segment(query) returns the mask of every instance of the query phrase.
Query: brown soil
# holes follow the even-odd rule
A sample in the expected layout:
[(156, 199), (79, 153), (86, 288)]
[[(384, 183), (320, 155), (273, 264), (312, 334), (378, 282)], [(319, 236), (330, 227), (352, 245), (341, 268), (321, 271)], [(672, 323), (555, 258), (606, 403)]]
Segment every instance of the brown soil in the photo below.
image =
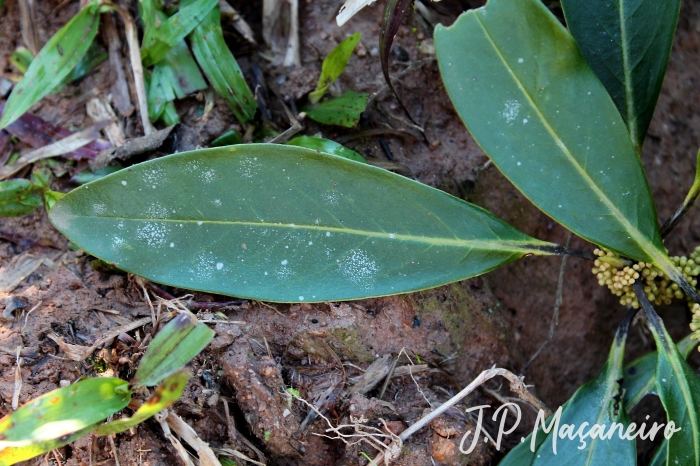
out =
[[(421, 293), (347, 303), (286, 305), (246, 302), (222, 309), (222, 314), (200, 312), (202, 319), (225, 319), (211, 327), (218, 333), (214, 341), (190, 366), (192, 378), (183, 397), (173, 408), (211, 447), (236, 449), (259, 460), (251, 445), (263, 452), (269, 464), (297, 465), (368, 464), (360, 453), (377, 454), (368, 444), (348, 444), (321, 436), (328, 427), (323, 419), (307, 420), (307, 406), (280, 393), (280, 387), (292, 386), (309, 402), (323, 398), (322, 410), (334, 424), (350, 424), (363, 417), (365, 425), (382, 428), (382, 420), (397, 433), (468, 384), (481, 371), (497, 364), (518, 374), (545, 339), (549, 330), (561, 258), (526, 258), (487, 275)], [(0, 268), (25, 260), (46, 260), (15, 288), (0, 294), (0, 309), (14, 298), (24, 298), (28, 305), (0, 323), (0, 415), (10, 413), (15, 383), (16, 347), (24, 347), (20, 404), (83, 376), (117, 375), (129, 379), (139, 363), (134, 346), (118, 339), (83, 362), (70, 361), (46, 334), (55, 333), (71, 344), (88, 346), (107, 330), (151, 314), (139, 285), (125, 275), (92, 268), (90, 256), (69, 249), (66, 240), (54, 230), (43, 209), (18, 219), (0, 219), (0, 242)], [(483, 206), (525, 233), (550, 241), (566, 243), (567, 232), (531, 205), (492, 167), (483, 167), (487, 159), (463, 127), (443, 89), (434, 60), (407, 71), (398, 88), (414, 118), (425, 128), (426, 139), (384, 135), (394, 159), (404, 174)], [(692, 183), (700, 131), (696, 78), (700, 73), (700, 4), (685, 1), (668, 73), (642, 157), (662, 220), (673, 212)], [(568, 259), (563, 290), (564, 299), (553, 340), (528, 369), (525, 380), (549, 407), (559, 406), (602, 367), (614, 333), (625, 312), (608, 291), (598, 286), (587, 261)], [(375, 92), (385, 86), (377, 51), (381, 1), (366, 8), (340, 30), (333, 20), (341, 1), (300, 1), (302, 70), (273, 67), (225, 24), (227, 37), (246, 74), (254, 63), (263, 69), (268, 87), (301, 103), (306, 92), (313, 89), (322, 58), (350, 32), (363, 32), (361, 43), (333, 92), (344, 90)], [(158, 423), (152, 420), (114, 438), (115, 450), (105, 438), (88, 436), (58, 451), (64, 465), (115, 464), (114, 451), (121, 464), (182, 464)], [(458, 452), (460, 435), (473, 428), (474, 420), (455, 408), (409, 439), (397, 464), (496, 464), (503, 454), (484, 444), (468, 457)], [(107, 93), (115, 77), (106, 61), (81, 82), (41, 101), (31, 111), (51, 122), (81, 129), (92, 122), (84, 107), (89, 97)], [(197, 119), (198, 100), (191, 98), (177, 104), (184, 123), (195, 129), (205, 144), (231, 127), (241, 129), (224, 104), (218, 99), (208, 119)], [(410, 64), (426, 58), (430, 35), (415, 18), (409, 18), (396, 37), (393, 74), (401, 73)], [(428, 364), (429, 370), (414, 376), (402, 375), (368, 388), (362, 372), (373, 362), (403, 351), (416, 363)], [(0, 10), (0, 77), (17, 75), (7, 58), (21, 42), (17, 0), (7, 0)], [(385, 91), (367, 112), (359, 130), (381, 127), (380, 121), (412, 132), (395, 100)], [(36, 2), (41, 44), (77, 11), (77, 2)], [(688, 254), (700, 240), (700, 216), (690, 215), (667, 241), (672, 254)], [(690, 314), (679, 305), (661, 311), (674, 338), (686, 335)], [(375, 163), (387, 160), (378, 138), (357, 138), (346, 143)], [(260, 2), (232, 1), (261, 41)], [(630, 359), (654, 349), (650, 338), (639, 324), (630, 336)], [(441, 20), (450, 23), (461, 10), (484, 2), (443, 1), (437, 7)], [(320, 132), (332, 139), (353, 134), (305, 121), (304, 135)], [(272, 125), (283, 131), (289, 124), (272, 94)], [(499, 403), (484, 392), (477, 391), (458, 406)], [(128, 138), (141, 135), (137, 114), (123, 120)], [(649, 399), (633, 415), (661, 415), (659, 404)], [(128, 333), (139, 340), (152, 331), (150, 324)], [(221, 301), (227, 298), (196, 293), (197, 301)], [(643, 445), (641, 464), (647, 462), (652, 445)], [(232, 433), (223, 404), (227, 403), (236, 432)], [(573, 237), (572, 247), (591, 248), (584, 241)], [(167, 288), (171, 294), (182, 297), (187, 291)], [(71, 174), (85, 165), (65, 167)], [(501, 380), (486, 385), (497, 391)], [(41, 457), (26, 464), (45, 464)], [(54, 187), (69, 190), (65, 182)], [(409, 363), (404, 355), (398, 365)]]

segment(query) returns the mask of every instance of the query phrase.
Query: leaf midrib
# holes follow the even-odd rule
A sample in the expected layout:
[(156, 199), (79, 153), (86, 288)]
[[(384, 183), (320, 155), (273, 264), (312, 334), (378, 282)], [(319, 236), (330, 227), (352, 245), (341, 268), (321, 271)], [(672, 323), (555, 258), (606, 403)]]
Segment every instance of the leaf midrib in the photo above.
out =
[[(567, 158), (585, 181), (592, 191), (596, 194), (624, 228), (637, 243), (640, 246), (659, 263), (656, 265), (666, 264), (662, 256), (657, 253), (655, 247), (647, 239), (640, 235), (638, 230), (631, 225), (627, 219), (617, 208), (583, 169), (560, 138), (557, 135), (534, 101), (501, 53), (491, 36), (479, 17), (477, 13), (472, 13), (477, 21), (494, 50), (513, 79), (531, 106), (554, 141), (561, 149)], [(559, 221), (565, 226), (564, 222)], [(496, 161), (492, 161), (498, 165)]]
[(627, 116), (627, 121), (631, 139), (636, 144), (637, 139), (637, 125), (634, 113), (634, 95), (631, 80), (631, 76), (629, 60), (629, 49), (627, 39), (627, 31), (624, 13), (624, 0), (618, 0), (618, 5), (620, 25), (622, 59), (624, 79), (625, 97), (625, 104)]
[(382, 232), (325, 226), (299, 224), (218, 220), (201, 220), (162, 218), (146, 218), (94, 216), (76, 215), (76, 217), (144, 222), (189, 223), (189, 224), (216, 225), (243, 226), (270, 228), (288, 228), (292, 230), (303, 230), (356, 235), (370, 238), (387, 239), (423, 243), (434, 245), (477, 249), (496, 250), (521, 253), (527, 252), (538, 255), (548, 255), (553, 254), (541, 248), (551, 247), (556, 245), (538, 240), (526, 241), (521, 242), (513, 240), (505, 241), (485, 241), (454, 238), (419, 236), (406, 234)]

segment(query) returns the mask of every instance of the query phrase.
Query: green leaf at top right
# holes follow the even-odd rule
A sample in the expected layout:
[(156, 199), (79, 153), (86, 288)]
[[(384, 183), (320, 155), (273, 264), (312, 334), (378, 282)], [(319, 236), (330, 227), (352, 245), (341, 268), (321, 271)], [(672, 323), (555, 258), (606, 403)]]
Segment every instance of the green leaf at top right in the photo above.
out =
[(637, 153), (641, 154), (643, 142), (653, 114), (668, 64), (681, 4), (681, 0), (562, 0), (562, 5), (569, 30), (578, 44), (582, 54), (609, 93), (627, 125)]
[(623, 121), (608, 93), (581, 54), (573, 38), (552, 13), (538, 0), (489, 0), (485, 7), (465, 12), (450, 28), (436, 27), (435, 40), (438, 62), (445, 87), (459, 115), (477, 142), (500, 170), (520, 191), (540, 209), (579, 236), (634, 260), (653, 263), (691, 295), (697, 296), (666, 254), (658, 227), (656, 210), (645, 174)]

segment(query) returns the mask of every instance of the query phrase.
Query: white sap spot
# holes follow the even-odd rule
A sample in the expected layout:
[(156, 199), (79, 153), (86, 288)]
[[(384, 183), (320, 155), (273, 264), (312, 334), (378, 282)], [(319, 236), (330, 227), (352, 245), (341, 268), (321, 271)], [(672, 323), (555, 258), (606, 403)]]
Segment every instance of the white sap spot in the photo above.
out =
[(216, 179), (216, 174), (214, 170), (210, 168), (204, 171), (200, 174), (200, 179), (205, 183), (210, 183)]
[(106, 205), (104, 204), (94, 204), (93, 207), (94, 213), (98, 215), (104, 214), (106, 211)]
[(246, 178), (250, 178), (254, 177), (257, 173), (257, 169), (260, 168), (260, 164), (253, 161), (253, 160), (246, 158), (241, 158), (239, 166), (239, 170), (242, 177)]
[(165, 239), (168, 229), (165, 225), (153, 222), (149, 222), (137, 229), (137, 237), (142, 240), (146, 241), (147, 244), (152, 247), (157, 247), (161, 245), (165, 242)]
[(286, 259), (281, 261), (281, 265), (287, 265), (288, 263), (288, 262)]
[(223, 263), (219, 262), (217, 263), (216, 264), (216, 269), (218, 270), (222, 270), (224, 265)]
[(593, 94), (589, 91), (588, 94), (589, 95)]
[(338, 265), (339, 270), (343, 276), (350, 281), (366, 289), (370, 289), (373, 285), (372, 280), (379, 269), (375, 261), (371, 260), (365, 251), (358, 249), (351, 251)]
[(523, 119), (523, 124), (527, 124), (528, 123), (528, 119), (526, 118)]
[(557, 206), (560, 208), (562, 208), (562, 205)]
[(204, 223), (202, 221), (198, 221), (197, 224), (199, 226), (200, 226)]
[(117, 224), (117, 228), (121, 230), (124, 228), (124, 223), (123, 221), (119, 221)]
[(313, 245), (313, 243), (314, 242), (310, 241), (308, 243), (309, 247), (311, 245)]
[(314, 222), (315, 225), (319, 225), (320, 223), (320, 219), (316, 219)]
[(175, 245), (172, 241), (169, 246), (172, 248), (174, 248)]
[(124, 245), (125, 243), (124, 239), (120, 237), (115, 237), (113, 238), (112, 247), (115, 249), (117, 249)]
[(206, 280), (210, 278), (212, 274), (215, 267), (215, 260), (213, 254), (210, 252), (200, 252), (194, 260), (194, 267), (188, 271), (194, 276), (192, 279), (197, 278), (201, 280)]
[(390, 233), (389, 236), (389, 238), (395, 238), (395, 234), (394, 233)]
[(304, 296), (299, 296), (299, 301), (304, 301)]
[(169, 215), (167, 209), (159, 203), (154, 203), (149, 205), (146, 212), (149, 219), (166, 219)]
[(325, 200), (328, 203), (332, 205), (337, 205), (338, 203), (339, 197), (335, 191), (334, 191), (327, 193), (322, 196)]
[(265, 270), (264, 275), (267, 276), (268, 274), (267, 270), (266, 272)]
[(524, 61), (524, 59), (522, 58), (518, 58), (518, 63), (523, 63)]
[(164, 171), (161, 167), (157, 166), (144, 170), (142, 177), (145, 183), (151, 185), (153, 189), (165, 181), (165, 175)]
[(221, 206), (221, 201), (220, 199), (216, 199), (213, 201), (216, 206)]
[(667, 381), (667, 379), (666, 378), (662, 378), (662, 382), (666, 383)]
[(127, 185), (127, 181), (122, 180), (121, 183), (124, 187), (125, 186)]
[(501, 114), (506, 121), (507, 122), (513, 122), (517, 116), (522, 105), (516, 100), (509, 100), (505, 102), (505, 107)]
[(290, 227), (295, 227), (295, 225), (296, 224), (292, 223), (291, 222)]
[(520, 166), (521, 166), (521, 162), (517, 162), (517, 165)]
[(192, 173), (192, 172), (196, 172), (200, 171), (201, 166), (198, 161), (194, 160), (195, 161), (190, 161), (185, 164), (185, 171)]
[(326, 233), (327, 238), (328, 237), (332, 236), (331, 235), (331, 234), (328, 230)]

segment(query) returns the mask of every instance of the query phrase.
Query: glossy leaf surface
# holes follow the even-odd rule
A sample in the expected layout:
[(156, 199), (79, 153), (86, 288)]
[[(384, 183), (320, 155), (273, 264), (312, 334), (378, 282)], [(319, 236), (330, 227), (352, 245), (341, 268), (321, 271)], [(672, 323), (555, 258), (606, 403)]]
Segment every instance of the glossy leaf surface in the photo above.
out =
[(58, 229), (86, 251), (125, 270), (161, 283), (243, 297), (284, 302), (340, 300), (392, 294), (423, 289), (481, 274), (528, 254), (551, 254), (554, 245), (534, 239), (516, 230), (484, 210), (445, 193), (378, 168), (303, 148), (283, 145), (253, 144), (180, 153), (136, 165), (72, 191), (52, 208), (49, 216)]
[(92, 2), (86, 6), (53, 36), (49, 40), (39, 53), (32, 61), (23, 78), (13, 91), (8, 100), (0, 120), (0, 130), (13, 122), (25, 113), (32, 105), (51, 92), (66, 78), (86, 53), (97, 33), (99, 21), (99, 4)]
[[(628, 412), (641, 401), (644, 396), (648, 394), (658, 394), (655, 381), (655, 373), (658, 355), (657, 352), (653, 352), (632, 362), (625, 367), (623, 388), (625, 387), (624, 404)], [(693, 340), (690, 334), (676, 345), (679, 352), (683, 358), (687, 359), (692, 350), (698, 344), (697, 340)]]
[[(622, 378), (622, 367), (626, 337), (632, 314), (630, 313), (618, 330), (607, 361), (599, 374), (591, 381), (579, 388), (573, 396), (561, 408), (561, 413), (556, 412), (545, 423), (547, 433), (541, 429), (537, 431), (533, 448), (531, 435), (508, 454), (498, 466), (556, 466), (560, 465), (595, 466), (602, 465), (631, 466), (636, 465), (636, 442), (620, 438), (631, 422), (622, 403), (618, 402), (622, 389), (618, 381)], [(596, 424), (605, 426), (605, 434), (607, 435), (613, 423), (618, 423), (620, 427), (608, 438), (581, 438), (575, 434), (580, 431), (585, 434)]]
[(581, 237), (633, 259), (653, 263), (698, 299), (667, 256), (659, 233), (656, 211), (645, 174), (631, 142), (623, 121), (607, 92), (581, 55), (572, 37), (546, 7), (538, 0), (490, 0), (485, 7), (462, 14), (452, 27), (436, 27), (435, 40), (442, 78), (458, 113), (473, 136), (502, 172), (540, 209)]
[(360, 162), (367, 163), (364, 157), (363, 157), (358, 153), (334, 141), (318, 137), (301, 136), (290, 140), (287, 144), (311, 149), (346, 158)]
[(356, 126), (362, 113), (365, 109), (370, 94), (359, 93), (352, 91), (347, 91), (339, 97), (333, 99), (327, 100), (314, 107), (304, 107), (303, 110), (309, 118), (320, 123), (330, 125), (334, 125), (352, 128)]
[(177, 401), (181, 396), (189, 379), (189, 376), (186, 371), (180, 371), (170, 376), (160, 385), (156, 388), (155, 392), (148, 402), (144, 403), (130, 418), (115, 420), (102, 425), (95, 430), (95, 435), (107, 435), (119, 433), (127, 430), (150, 418), (162, 410), (167, 408)]
[[(257, 104), (244, 78), (239, 66), (224, 40), (220, 22), (220, 11), (218, 5), (209, 12), (201, 23), (190, 34), (191, 47), (197, 61), (214, 89), (222, 98), (226, 100), (231, 110), (240, 122), (246, 122), (254, 116), (257, 109)], [(182, 0), (181, 7), (192, 4), (192, 0)]]
[(0, 441), (0, 464), (9, 464), (31, 458), (66, 444), (91, 431), (96, 424), (122, 409), (129, 403), (131, 394), (126, 381), (115, 378), (91, 378), (51, 392), (33, 400), (13, 413), (0, 420), (0, 434), (3, 440)]
[(195, 317), (183, 313), (174, 318), (162, 329), (158, 333), (150, 344), (146, 353), (140, 363), (133, 382), (136, 387), (156, 385), (164, 379), (182, 368), (193, 358), (202, 351), (215, 335), (214, 331), (210, 329), (204, 324), (198, 323)]
[(680, 9), (681, 0), (620, 0), (616, 1), (602, 0), (562, 0), (562, 5), (569, 29), (579, 46), (581, 52), (609, 93), (627, 125), (637, 153), (641, 154), (642, 145), (654, 111), (669, 60)]
[(315, 90), (309, 94), (308, 98), (311, 103), (318, 103), (328, 88), (342, 73), (345, 68), (350, 57), (361, 37), (361, 33), (356, 33), (351, 35), (344, 40), (329, 53), (324, 60), (322, 66), (321, 74)]

